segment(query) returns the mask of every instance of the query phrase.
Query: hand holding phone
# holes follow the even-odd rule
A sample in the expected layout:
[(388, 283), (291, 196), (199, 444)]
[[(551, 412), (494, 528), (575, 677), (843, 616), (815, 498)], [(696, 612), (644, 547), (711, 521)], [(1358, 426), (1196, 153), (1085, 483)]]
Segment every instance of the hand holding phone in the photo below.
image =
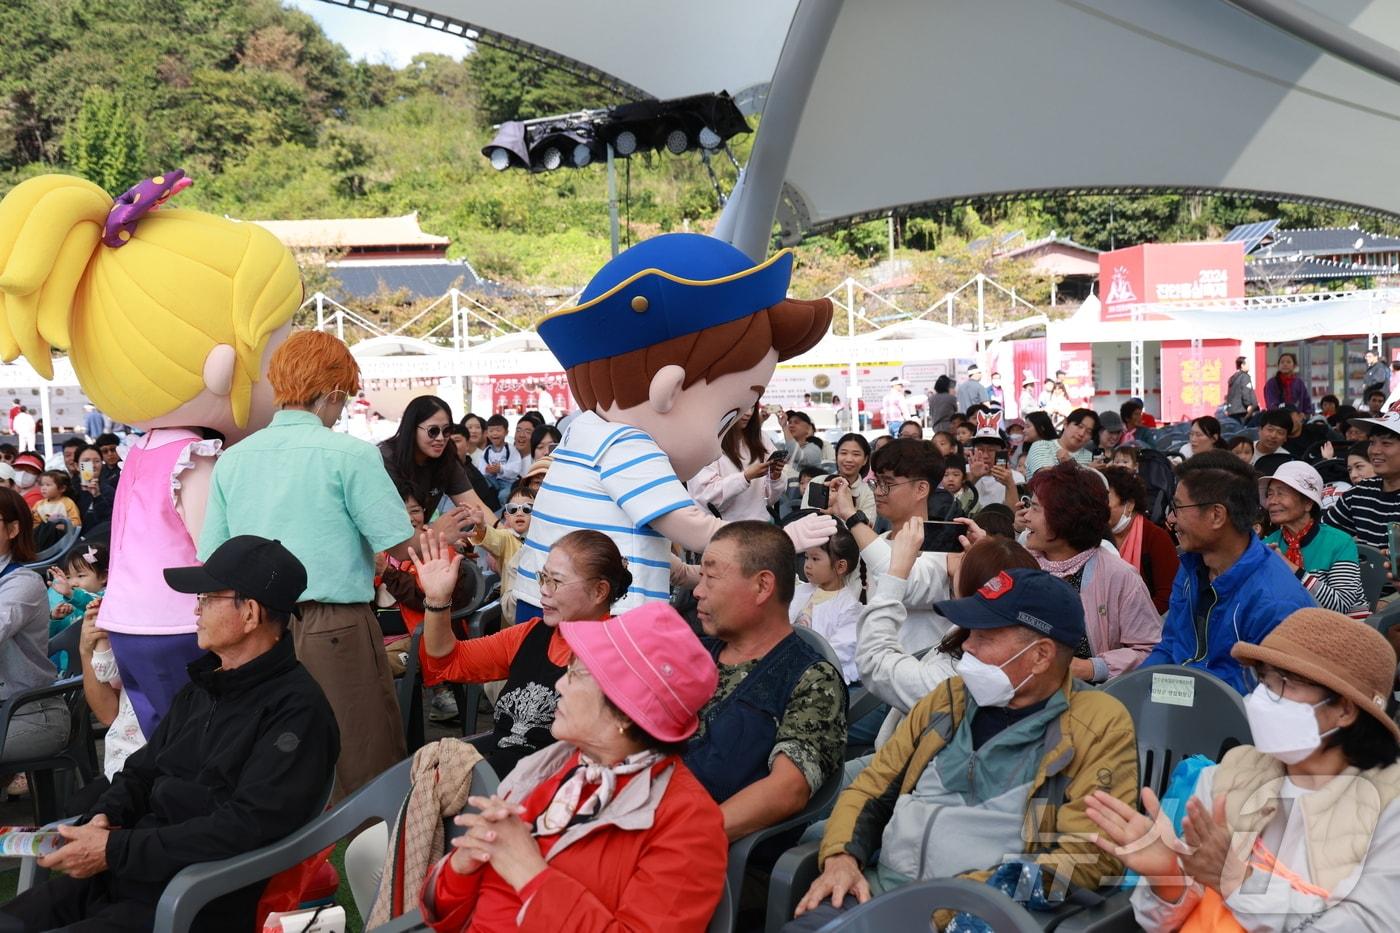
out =
[(956, 522), (932, 521), (924, 521), (923, 526), (923, 539), (921, 550), (925, 552), (952, 553), (963, 553), (963, 548), (960, 538), (964, 532), (964, 526)]
[(819, 483), (815, 479), (809, 482), (807, 498), (809, 506), (819, 509), (827, 509), (830, 504), (830, 491), (825, 483)]

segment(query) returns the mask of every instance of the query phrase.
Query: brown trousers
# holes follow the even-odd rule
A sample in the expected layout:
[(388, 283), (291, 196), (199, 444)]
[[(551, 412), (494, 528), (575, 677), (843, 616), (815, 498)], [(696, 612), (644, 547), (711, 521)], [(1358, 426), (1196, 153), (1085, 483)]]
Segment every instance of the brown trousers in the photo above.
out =
[(368, 604), (330, 604), (303, 601), (299, 606), (303, 618), (292, 621), (296, 654), (324, 692), (334, 712), (339, 729), (341, 747), (333, 802), (341, 800), (407, 756), (402, 720), (384, 647), (381, 628)]

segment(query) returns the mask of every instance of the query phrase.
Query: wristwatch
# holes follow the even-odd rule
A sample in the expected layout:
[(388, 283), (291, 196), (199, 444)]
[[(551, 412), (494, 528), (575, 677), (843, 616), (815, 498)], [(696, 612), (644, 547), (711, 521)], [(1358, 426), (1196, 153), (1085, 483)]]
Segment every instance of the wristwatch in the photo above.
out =
[(856, 526), (861, 524), (870, 525), (870, 520), (862, 510), (857, 510), (844, 521), (848, 530), (852, 529)]

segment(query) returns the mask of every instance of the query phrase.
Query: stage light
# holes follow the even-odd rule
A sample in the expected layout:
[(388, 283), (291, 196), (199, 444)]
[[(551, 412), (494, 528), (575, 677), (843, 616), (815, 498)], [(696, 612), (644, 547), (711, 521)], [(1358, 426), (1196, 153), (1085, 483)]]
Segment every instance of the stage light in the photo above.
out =
[(553, 171), (565, 165), (581, 168), (601, 160), (608, 145), (617, 157), (627, 158), (637, 153), (666, 150), (678, 156), (698, 146), (708, 152), (718, 150), (733, 136), (751, 131), (747, 122), (727, 93), (697, 95), (671, 100), (643, 100), (603, 110), (586, 111), (502, 124), (492, 142), (482, 150), (497, 171), (516, 166), (534, 172)]

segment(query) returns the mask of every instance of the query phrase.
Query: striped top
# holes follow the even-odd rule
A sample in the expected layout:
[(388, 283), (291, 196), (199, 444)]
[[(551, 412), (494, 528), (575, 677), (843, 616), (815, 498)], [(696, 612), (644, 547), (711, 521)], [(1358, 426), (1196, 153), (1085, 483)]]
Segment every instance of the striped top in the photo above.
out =
[(610, 423), (587, 411), (570, 422), (534, 502), (534, 510), (517, 571), (517, 600), (539, 606), (538, 574), (553, 543), (576, 529), (595, 529), (612, 539), (627, 562), (634, 582), (624, 599), (614, 604), (613, 612), (618, 614), (652, 600), (670, 599), (670, 541), (649, 525), (653, 520), (695, 503), (676, 476), (666, 455), (645, 432), (632, 426)]
[[(1056, 466), (1058, 462), (1058, 451), (1061, 445), (1058, 440), (1041, 440), (1033, 443), (1026, 458), (1024, 473), (1029, 478), (1041, 469)], [(1086, 446), (1070, 454), (1071, 458), (1078, 463), (1086, 465), (1092, 462), (1092, 451)]]
[[(1363, 619), (1371, 613), (1363, 587), (1356, 542), (1340, 529), (1314, 523), (1301, 542), (1302, 567), (1294, 573), (1320, 607)], [(1280, 528), (1264, 538), (1264, 543), (1287, 551)]]
[(1325, 522), (1351, 535), (1357, 543), (1381, 550), (1388, 548), (1388, 527), (1390, 522), (1400, 522), (1400, 491), (1385, 492), (1380, 478), (1372, 478), (1358, 483), (1344, 493), (1333, 506), (1324, 513)]

